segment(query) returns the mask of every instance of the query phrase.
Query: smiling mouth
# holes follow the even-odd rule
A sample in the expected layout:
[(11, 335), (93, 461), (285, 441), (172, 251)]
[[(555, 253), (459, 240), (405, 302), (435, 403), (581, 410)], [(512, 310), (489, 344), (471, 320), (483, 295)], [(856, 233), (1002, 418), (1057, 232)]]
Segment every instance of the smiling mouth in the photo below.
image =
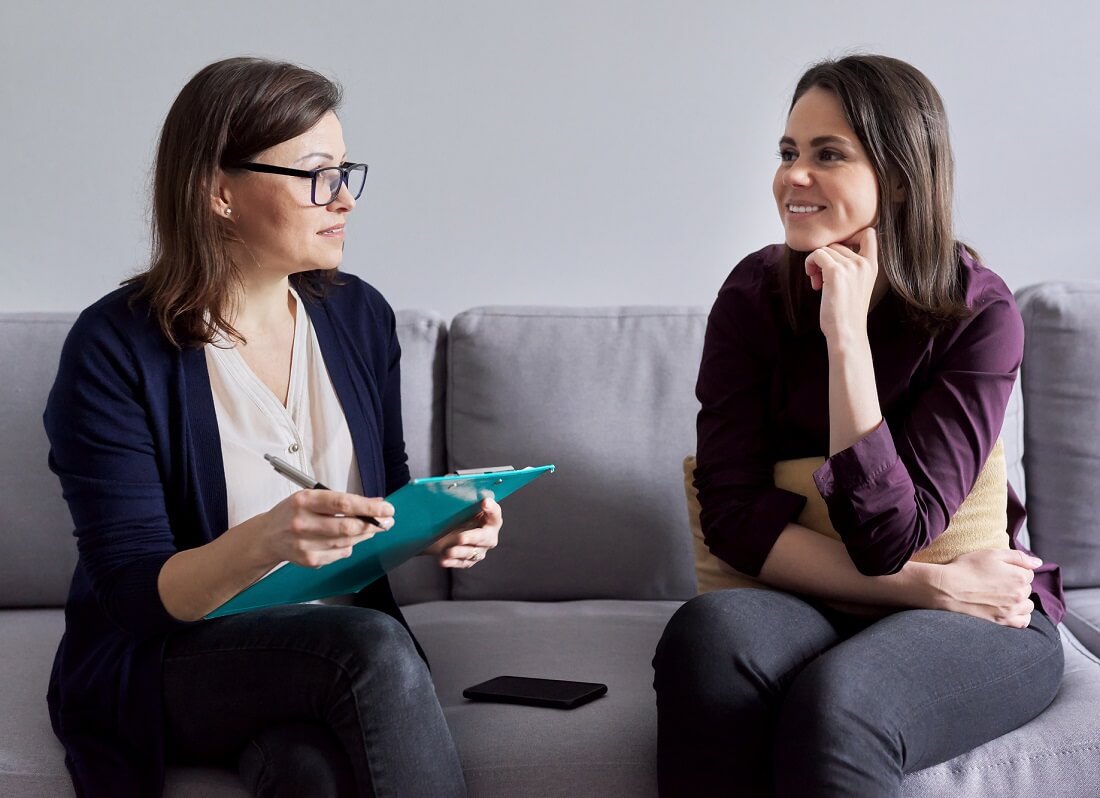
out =
[(787, 204), (786, 207), (787, 211), (792, 214), (808, 214), (823, 210), (825, 206), (815, 205), (803, 205)]
[(338, 225), (318, 232), (318, 235), (329, 237), (341, 236), (344, 232), (344, 225)]

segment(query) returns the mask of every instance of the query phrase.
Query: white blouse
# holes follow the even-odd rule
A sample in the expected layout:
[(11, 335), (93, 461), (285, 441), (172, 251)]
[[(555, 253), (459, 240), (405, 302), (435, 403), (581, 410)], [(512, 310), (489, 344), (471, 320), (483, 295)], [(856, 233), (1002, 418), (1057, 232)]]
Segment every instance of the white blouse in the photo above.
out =
[(285, 406), (248, 366), (232, 342), (223, 338), (204, 347), (220, 436), (228, 502), (229, 528), (268, 510), (301, 488), (277, 473), (262, 455), (274, 454), (333, 490), (356, 493), (363, 491), (347, 422), (326, 368), (313, 326), (295, 290), (289, 289), (297, 307), (288, 393)]

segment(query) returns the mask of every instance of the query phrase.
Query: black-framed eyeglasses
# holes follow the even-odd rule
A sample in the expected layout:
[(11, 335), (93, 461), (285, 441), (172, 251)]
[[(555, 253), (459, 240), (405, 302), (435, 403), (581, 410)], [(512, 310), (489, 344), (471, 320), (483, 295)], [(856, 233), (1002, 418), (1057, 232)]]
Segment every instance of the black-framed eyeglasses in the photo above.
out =
[(339, 194), (342, 185), (347, 186), (353, 198), (357, 199), (361, 196), (365, 183), (368, 168), (367, 164), (346, 162), (334, 167), (325, 167), (309, 170), (303, 170), (252, 162), (236, 163), (230, 167), (256, 172), (291, 176), (311, 179), (311, 203), (320, 206), (325, 206), (333, 202)]

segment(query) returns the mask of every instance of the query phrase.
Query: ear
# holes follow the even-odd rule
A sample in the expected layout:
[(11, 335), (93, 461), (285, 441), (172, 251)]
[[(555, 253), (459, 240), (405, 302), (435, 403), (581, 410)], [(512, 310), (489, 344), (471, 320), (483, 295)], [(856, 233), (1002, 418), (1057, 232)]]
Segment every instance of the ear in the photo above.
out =
[(232, 194), (225, 173), (219, 169), (215, 176), (214, 184), (210, 193), (211, 208), (214, 215), (220, 218), (227, 218), (232, 219)]
[(905, 202), (907, 198), (907, 192), (905, 187), (900, 180), (895, 180), (892, 187), (891, 196), (892, 201), (899, 204)]

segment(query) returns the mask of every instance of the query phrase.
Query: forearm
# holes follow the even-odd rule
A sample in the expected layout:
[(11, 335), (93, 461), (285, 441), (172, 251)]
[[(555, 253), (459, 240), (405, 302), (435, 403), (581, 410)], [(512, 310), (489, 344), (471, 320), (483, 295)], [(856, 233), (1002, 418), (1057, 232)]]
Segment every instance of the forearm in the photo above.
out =
[(852, 446), (871, 432), (882, 422), (882, 414), (878, 399), (878, 392), (870, 346), (865, 330), (844, 337), (836, 336), (828, 341), (829, 371), (829, 422), (830, 432), (829, 455), (834, 455)]
[(771, 586), (828, 600), (894, 606), (930, 608), (936, 605), (935, 577), (934, 570), (940, 566), (909, 561), (897, 574), (881, 576), (867, 576), (859, 572), (853, 564), (843, 543), (820, 534), (800, 525), (791, 523), (787, 525), (774, 544), (759, 574), (759, 579)]
[(178, 552), (166, 561), (158, 576), (158, 589), (162, 603), (169, 614), (181, 621), (194, 621), (200, 619), (267, 573), (277, 562), (269, 561), (252, 543), (256, 537), (252, 528), (258, 521), (259, 515), (231, 529), (209, 543), (199, 547)]

